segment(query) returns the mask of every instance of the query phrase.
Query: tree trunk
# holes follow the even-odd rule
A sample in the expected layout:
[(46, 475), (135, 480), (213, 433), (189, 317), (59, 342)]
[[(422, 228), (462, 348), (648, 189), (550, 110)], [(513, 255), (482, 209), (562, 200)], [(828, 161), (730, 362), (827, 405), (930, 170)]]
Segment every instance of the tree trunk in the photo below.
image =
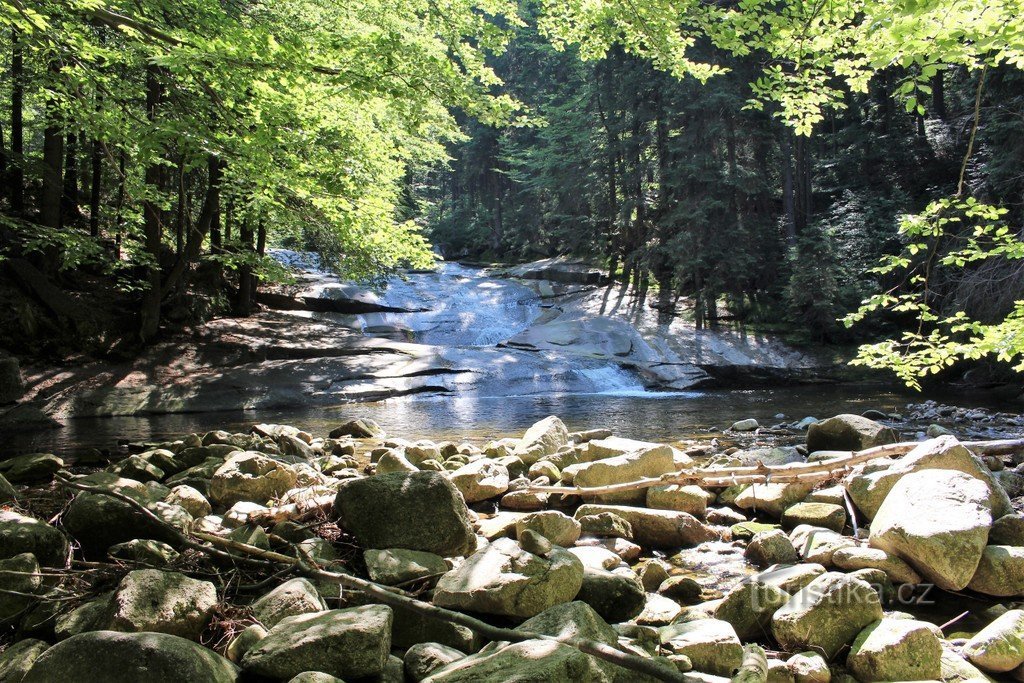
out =
[(99, 227), (101, 194), (102, 186), (102, 158), (103, 149), (100, 140), (94, 140), (92, 144), (91, 165), (90, 219), (90, 235), (93, 237), (99, 237), (100, 232)]
[(80, 136), (73, 132), (69, 132), (66, 136), (64, 174), (62, 202), (62, 225), (69, 225), (75, 224), (81, 216), (79, 182), (78, 146), (80, 141)]
[(786, 242), (791, 249), (796, 243), (796, 223), (794, 195), (794, 180), (791, 132), (788, 128), (783, 131), (780, 143), (783, 168), (783, 210)]
[[(40, 222), (43, 226), (54, 229), (60, 228), (61, 222), (63, 187), (63, 134), (58, 116), (55, 102), (47, 100), (45, 114), (46, 122), (43, 143), (42, 187), (40, 197)], [(50, 63), (50, 71), (55, 74), (60, 70), (59, 63), (55, 60)]]
[[(239, 275), (238, 294), (235, 308), (238, 315), (246, 316), (252, 313), (253, 293), (253, 281), (252, 268), (249, 263), (245, 263), (238, 268)], [(246, 259), (250, 257), (254, 250), (253, 241), (254, 237), (249, 218), (244, 218), (240, 226), (240, 238), (242, 250)]]
[[(162, 213), (155, 198), (149, 197), (143, 204), (144, 226), (144, 244), (149, 259), (146, 291), (143, 296), (140, 317), (140, 335), (143, 341), (148, 341), (155, 337), (159, 329), (162, 299), (160, 257), (162, 238)], [(158, 109), (163, 97), (163, 88), (159, 80), (156, 66), (151, 65), (147, 67), (146, 82), (146, 102), (147, 118), (152, 125), (156, 121)], [(152, 195), (159, 195), (163, 188), (164, 174), (162, 165), (152, 163), (145, 169), (145, 181)]]
[(938, 71), (932, 79), (932, 87), (933, 109), (936, 116), (942, 120), (946, 120), (947, 116), (947, 111), (945, 102), (944, 85), (944, 75), (942, 71)]
[(796, 136), (796, 158), (795, 163), (796, 171), (794, 201), (794, 225), (797, 235), (804, 234), (811, 220), (812, 212), (811, 194), (812, 190), (811, 181), (811, 161), (810, 138), (806, 136)]
[(184, 247), (162, 286), (162, 291), (168, 293), (174, 289), (188, 270), (188, 266), (197, 259), (201, 253), (203, 241), (212, 228), (215, 218), (219, 212), (222, 165), (215, 156), (210, 155), (208, 162), (208, 186), (198, 221), (195, 225), (186, 220), (189, 226), (188, 234)]
[(12, 82), (11, 99), (11, 170), (9, 178), (10, 188), (10, 200), (12, 212), (20, 217), (24, 212), (24, 175), (23, 106), (24, 91), (23, 74), (23, 58), (18, 29), (12, 29), (12, 52), (11, 75)]

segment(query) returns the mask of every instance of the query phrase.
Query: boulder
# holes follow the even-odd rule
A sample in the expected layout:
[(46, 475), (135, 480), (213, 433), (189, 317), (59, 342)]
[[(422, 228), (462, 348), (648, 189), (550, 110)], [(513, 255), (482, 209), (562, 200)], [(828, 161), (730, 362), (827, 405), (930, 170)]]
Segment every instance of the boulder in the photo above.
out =
[(22, 398), (25, 392), (25, 385), (21, 373), (20, 362), (15, 356), (0, 355), (0, 405), (13, 403)]
[(316, 588), (309, 580), (300, 577), (292, 579), (280, 585), (254, 602), (251, 607), (253, 615), (265, 628), (271, 629), (287, 617), (325, 611), (327, 606)]
[(581, 523), (575, 519), (561, 512), (552, 510), (532, 513), (525, 515), (518, 520), (515, 525), (517, 537), (521, 536), (524, 530), (530, 529), (540, 534), (554, 544), (563, 547), (571, 547), (581, 535)]
[(984, 548), (980, 562), (967, 588), (974, 591), (988, 595), (1002, 597), (1024, 597), (1024, 547), (993, 545), (989, 545)]
[(54, 527), (40, 520), (8, 510), (0, 510), (0, 559), (7, 559), (23, 553), (32, 553), (42, 566), (62, 568), (66, 566), (70, 555), (70, 547), (67, 539), (63, 533)]
[(743, 432), (748, 432), (757, 430), (760, 426), (757, 420), (753, 418), (748, 418), (734, 422), (729, 428), (730, 431)]
[(466, 656), (463, 652), (438, 643), (421, 643), (413, 646), (406, 651), (403, 660), (403, 667), (406, 678), (414, 683), (421, 681), (439, 669), (461, 659)]
[(1011, 671), (1024, 663), (1024, 610), (1014, 609), (1004, 613), (970, 639), (963, 647), (963, 654), (971, 662), (985, 671), (1000, 673)]
[(855, 571), (863, 569), (881, 569), (894, 584), (917, 584), (922, 582), (921, 576), (903, 560), (896, 556), (877, 548), (853, 546), (836, 550), (832, 556), (832, 562), (835, 567), (849, 571)]
[(828, 662), (819, 654), (815, 652), (806, 652), (793, 655), (787, 662), (787, 666), (792, 674), (795, 683), (830, 683), (832, 676)]
[(866, 626), (853, 642), (847, 660), (847, 666), (859, 681), (869, 682), (880, 681), (918, 681), (939, 679), (941, 675), (941, 659), (942, 653), (941, 632), (935, 625), (911, 619), (885, 618)]
[(365, 418), (360, 419), (350, 420), (335, 428), (329, 434), (329, 438), (334, 439), (339, 439), (343, 437), (362, 438), (384, 438), (385, 432), (378, 423), (371, 419)]
[(246, 653), (242, 660), (243, 669), (250, 673), (284, 681), (306, 671), (318, 671), (344, 679), (351, 679), (378, 675), (384, 670), (391, 647), (392, 609), (382, 605), (367, 605), (360, 607), (287, 617), (274, 626), (260, 642)]
[(10, 483), (24, 483), (48, 480), (59, 470), (64, 467), (64, 461), (55, 455), (44, 453), (35, 453), (15, 457), (0, 461), (0, 471)]
[(364, 560), (371, 580), (387, 585), (395, 586), (427, 577), (438, 576), (448, 571), (448, 567), (443, 557), (432, 553), (397, 548), (393, 549), (381, 550), (370, 549), (363, 552)]
[[(342, 679), (322, 672), (314, 671), (307, 671), (296, 675), (289, 680), (288, 683), (345, 683)], [(390, 683), (390, 679), (385, 678), (383, 673), (379, 678), (380, 683)]]
[[(675, 470), (672, 447), (664, 445), (659, 445), (647, 449), (572, 466), (574, 472), (573, 485), (588, 488), (630, 482), (646, 478), (655, 478)], [(589, 499), (610, 503), (642, 504), (646, 500), (647, 492), (643, 489), (594, 496)]]
[(240, 662), (246, 653), (268, 634), (268, 630), (259, 624), (252, 624), (246, 628), (229, 643), (225, 653), (229, 660), (236, 663)]
[(842, 506), (834, 504), (817, 502), (800, 502), (789, 507), (783, 512), (782, 519), (783, 525), (791, 528), (804, 524), (826, 528), (838, 532), (842, 531), (846, 523), (846, 511)]
[(772, 633), (782, 648), (789, 651), (798, 651), (808, 649), (823, 653), (827, 659), (831, 659), (845, 646), (852, 642), (862, 629), (883, 616), (878, 594), (867, 582), (840, 573), (828, 572), (815, 579), (794, 595), (772, 616)]
[(813, 489), (813, 484), (795, 483), (769, 483), (765, 484), (754, 484), (745, 488), (735, 499), (734, 504), (740, 509), (749, 510), (768, 515), (775, 518), (781, 518), (785, 510), (791, 506), (803, 500)]
[(282, 495), (296, 484), (297, 476), (294, 470), (286, 465), (256, 452), (247, 451), (233, 454), (214, 473), (210, 483), (210, 498), (219, 505), (229, 507), (240, 501), (249, 501), (263, 504)]
[(1024, 516), (1017, 513), (1013, 513), (1000, 517), (996, 519), (990, 531), (988, 542), (993, 545), (1020, 546), (1024, 547)]
[(575, 600), (554, 606), (520, 624), (515, 630), (526, 633), (562, 637), (572, 637), (596, 641), (611, 645), (618, 643), (618, 636), (614, 628), (610, 626), (592, 606), (580, 600)]
[(399, 449), (389, 449), (382, 454), (376, 463), (376, 475), (398, 472), (404, 472), (408, 473), (420, 471), (418, 467), (406, 458), (405, 454)]
[(578, 518), (581, 528), (581, 534), (603, 537), (633, 539), (633, 534), (632, 526), (624, 519), (612, 513), (605, 513)]
[(794, 564), (798, 562), (799, 558), (788, 536), (782, 531), (777, 528), (756, 533), (748, 544), (744, 552), (745, 557), (757, 566), (762, 568), (777, 564)]
[(531, 426), (524, 435), (516, 447), (512, 454), (517, 456), (527, 465), (531, 465), (542, 457), (556, 453), (561, 447), (569, 444), (569, 433), (563, 422), (557, 416), (549, 416)]
[[(121, 500), (102, 494), (81, 493), (75, 497), (62, 517), (62, 525), (79, 543), (87, 556), (104, 555), (110, 546), (137, 539), (151, 539), (169, 543), (177, 541), (176, 536), (162, 525), (152, 520), (135, 507)], [(148, 502), (143, 495), (121, 487), (120, 492), (139, 501), (148, 509), (166, 522), (178, 528), (186, 527), (193, 518), (182, 507), (162, 502)]]
[(11, 503), (15, 502), (19, 496), (18, 492), (8, 480), (0, 473), (0, 504)]
[(806, 564), (782, 565), (774, 565), (752, 576), (750, 580), (760, 582), (777, 587), (792, 595), (798, 592), (820, 576), (826, 573), (825, 567), (815, 563), (804, 563)]
[(467, 505), (456, 487), (439, 472), (418, 472), (409, 474), (396, 473), (346, 480), (339, 485), (334, 507), (342, 526), (350, 531), (364, 548), (379, 549), (401, 548), (430, 552), (444, 556), (464, 555), (476, 545), (476, 539), (469, 522)]
[(509, 473), (506, 467), (487, 459), (480, 459), (462, 466), (450, 474), (450, 478), (455, 487), (461, 492), (467, 503), (474, 503), (496, 497), (505, 493), (509, 487)]
[(665, 510), (657, 510), (628, 506), (596, 504), (586, 504), (579, 507), (575, 514), (576, 520), (584, 516), (610, 512), (626, 520), (632, 527), (635, 541), (642, 546), (657, 548), (671, 548), (683, 546), (690, 546), (718, 538), (717, 532), (705, 525), (692, 515), (685, 512)]
[(12, 643), (0, 654), (0, 683), (20, 683), (36, 661), (50, 646), (47, 642), (33, 638), (29, 638)]
[(435, 642), (461, 651), (468, 654), (477, 651), (482, 644), (481, 638), (465, 626), (439, 620), (405, 608), (395, 607), (392, 631), (392, 646), (397, 649), (404, 649), (420, 643)]
[(575, 599), (587, 604), (608, 623), (621, 623), (633, 618), (641, 613), (646, 603), (646, 594), (643, 586), (635, 575), (615, 573), (602, 569), (588, 567), (584, 569), (582, 584)]
[(843, 548), (855, 547), (856, 543), (853, 539), (828, 529), (806, 525), (800, 525), (793, 530), (790, 535), (790, 540), (802, 561), (820, 564), (826, 567), (833, 567), (832, 558), (837, 551)]
[(923, 576), (943, 589), (957, 591), (967, 586), (979, 565), (992, 522), (988, 486), (981, 480), (956, 470), (924, 470), (904, 476), (894, 487), (881, 506), (870, 527), (870, 545), (901, 557)]
[(105, 683), (180, 683), (184, 681), (202, 681), (206, 683), (235, 683), (238, 676), (238, 668), (228, 660), (209, 649), (189, 640), (165, 633), (125, 633), (110, 631), (91, 631), (70, 637), (48, 649), (38, 657), (21, 683), (52, 683), (56, 681), (101, 681)]
[[(528, 681), (536, 683), (556, 683), (564, 681), (590, 681), (594, 683), (610, 683), (611, 679), (606, 673), (599, 661), (575, 648), (549, 640), (530, 640), (505, 646), (495, 651), (490, 651), (462, 659), (438, 670), (425, 679), (423, 683), (504, 683), (510, 680)], [(514, 678), (510, 679), (510, 672), (515, 672)]]
[(757, 640), (765, 640), (771, 631), (770, 627), (773, 614), (790, 600), (790, 594), (775, 586), (757, 581), (745, 580), (738, 584), (725, 595), (715, 611), (715, 617), (731, 624), (739, 638), (744, 641)]
[(163, 633), (197, 641), (212, 616), (218, 602), (216, 588), (211, 582), (192, 579), (180, 573), (146, 569), (129, 572), (121, 581), (111, 596), (106, 624), (110, 630), (129, 632), (150, 632)]
[(646, 505), (651, 508), (673, 510), (686, 512), (699, 518), (705, 517), (708, 500), (708, 494), (697, 485), (672, 485), (661, 485), (648, 488), (646, 496)]
[(33, 595), (39, 592), (42, 584), (41, 568), (35, 556), (30, 553), (23, 553), (0, 561), (0, 627), (14, 624), (35, 601)]
[(560, 548), (553, 548), (547, 557), (540, 557), (527, 552), (512, 540), (503, 538), (495, 540), (487, 547), (471, 555), (460, 566), (441, 577), (434, 591), (434, 603), (439, 606), (510, 617), (529, 618), (554, 605), (572, 600), (579, 592), (583, 579), (583, 565), (575, 556)]
[(623, 564), (622, 559), (617, 555), (604, 547), (583, 546), (567, 548), (567, 550), (579, 559), (585, 568), (590, 567), (601, 569), (613, 569)]
[(186, 485), (179, 485), (172, 488), (170, 494), (164, 499), (168, 504), (177, 505), (185, 509), (193, 518), (200, 518), (212, 513), (212, 506), (203, 494), (193, 487)]
[(809, 424), (807, 438), (807, 450), (811, 453), (824, 450), (847, 451), (856, 451), (897, 442), (899, 437), (894, 430), (867, 418), (852, 414), (843, 414)]
[(666, 626), (660, 630), (662, 643), (673, 653), (684, 655), (691, 661), (694, 670), (718, 676), (731, 676), (734, 670), (740, 666), (743, 655), (742, 645), (733, 628), (728, 622), (716, 619), (697, 619), (697, 620)]
[(180, 557), (179, 553), (168, 544), (150, 539), (134, 539), (129, 541), (111, 546), (108, 550), (110, 557), (150, 566), (156, 568), (166, 567)]

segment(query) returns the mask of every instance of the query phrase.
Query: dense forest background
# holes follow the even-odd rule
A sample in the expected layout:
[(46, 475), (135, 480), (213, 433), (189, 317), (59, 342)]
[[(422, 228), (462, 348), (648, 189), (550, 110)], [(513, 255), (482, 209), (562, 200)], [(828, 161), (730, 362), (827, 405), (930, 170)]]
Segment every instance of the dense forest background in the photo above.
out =
[[(433, 240), (451, 256), (507, 261), (567, 254), (594, 259), (642, 292), (650, 292), (659, 306), (694, 317), (699, 325), (722, 316), (792, 328), (810, 340), (840, 342), (878, 333), (878, 326), (848, 330), (836, 320), (883, 284), (868, 272), (881, 255), (901, 250), (897, 229), (902, 214), (919, 212), (930, 200), (954, 193), (972, 132), (980, 75), (957, 68), (936, 72), (929, 85), (916, 88), (925, 113), (909, 105), (908, 70), (893, 66), (874, 77), (866, 94), (846, 92), (842, 109), (830, 111), (809, 137), (799, 135), (775, 118), (775, 111), (749, 108), (751, 85), (763, 68), (763, 54), (735, 57), (706, 46), (695, 51), (701, 60), (730, 69), (705, 86), (693, 78), (680, 80), (617, 48), (598, 61), (582, 62), (573, 50), (555, 51), (531, 23), (519, 31), (495, 66), (509, 93), (529, 106), (541, 125), (496, 128), (465, 120), (466, 140), (451, 146), (452, 165), (419, 180)], [(981, 91), (980, 123), (965, 180), (970, 194), (1011, 209), (1007, 222), (1019, 226), (1024, 215), (1024, 81), (1019, 70), (1007, 67), (988, 71)], [(1024, 271), (1018, 263), (993, 262), (932, 284), (947, 306), (989, 322), (1004, 317), (1024, 290)]]

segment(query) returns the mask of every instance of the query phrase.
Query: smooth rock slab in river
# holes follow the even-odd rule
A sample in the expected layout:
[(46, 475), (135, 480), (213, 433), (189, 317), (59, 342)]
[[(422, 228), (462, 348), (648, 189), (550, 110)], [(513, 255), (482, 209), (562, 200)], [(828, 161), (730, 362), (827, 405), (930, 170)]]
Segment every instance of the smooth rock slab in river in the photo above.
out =
[(982, 480), (955, 470), (924, 470), (904, 476), (885, 499), (870, 527), (870, 545), (901, 557), (923, 576), (945, 590), (960, 591), (969, 584), (981, 560), (992, 521), (989, 505), (989, 489)]
[(434, 603), (438, 606), (483, 613), (522, 618), (532, 617), (554, 605), (572, 600), (579, 592), (583, 579), (583, 565), (575, 556), (560, 548), (553, 548), (547, 557), (540, 557), (527, 552), (511, 539), (501, 538), (467, 558), (460, 566), (441, 577), (434, 591)]
[(734, 504), (740, 509), (754, 511), (769, 515), (775, 518), (781, 518), (786, 509), (804, 499), (813, 489), (813, 484), (793, 483), (768, 483), (766, 484), (754, 484), (747, 487), (736, 497)]
[(319, 671), (345, 679), (373, 676), (383, 672), (390, 651), (393, 614), (389, 607), (381, 605), (369, 605), (360, 607), (287, 617), (271, 629), (266, 637), (246, 653), (242, 660), (243, 670), (258, 675), (285, 680), (305, 671)]
[(705, 517), (709, 494), (698, 486), (694, 485), (661, 485), (648, 488), (646, 495), (646, 505), (651, 508), (673, 510), (686, 512), (700, 518)]
[(764, 640), (771, 632), (770, 626), (773, 614), (790, 600), (790, 594), (775, 586), (751, 580), (744, 580), (727, 592), (715, 612), (715, 618), (731, 623), (741, 641)]
[(579, 507), (575, 514), (576, 519), (586, 516), (609, 512), (620, 516), (632, 526), (635, 542), (643, 546), (658, 548), (669, 548), (694, 545), (718, 538), (718, 534), (693, 516), (685, 512), (665, 510), (653, 510), (645, 508), (627, 506), (596, 504), (586, 504)]
[(855, 639), (847, 659), (847, 666), (858, 680), (868, 683), (878, 681), (913, 681), (934, 680), (940, 678), (942, 649), (941, 632), (934, 624), (909, 619), (885, 618), (866, 627)]
[(35, 662), (21, 683), (53, 683), (57, 681), (92, 681), (98, 683), (180, 683), (184, 681), (210, 683), (236, 683), (239, 669), (229, 661), (207, 648), (184, 638), (162, 633), (125, 633), (110, 631), (92, 631), (70, 637), (45, 651)]
[(828, 572), (809, 583), (772, 616), (772, 631), (779, 645), (789, 651), (813, 650), (824, 653), (827, 659), (834, 657), (843, 647), (852, 642), (862, 629), (883, 616), (878, 593), (867, 583), (840, 573)]
[(374, 549), (403, 548), (435, 553), (444, 556), (464, 555), (475, 546), (476, 540), (468, 518), (468, 510), (461, 494), (444, 475), (434, 472), (419, 472), (410, 474), (396, 473), (346, 480), (339, 485), (334, 507), (342, 525), (355, 535), (361, 546)]
[(848, 571), (855, 571), (863, 569), (878, 569), (883, 571), (893, 583), (917, 584), (921, 582), (921, 577), (913, 568), (897, 556), (877, 548), (863, 547), (847, 547), (836, 550), (832, 556), (832, 563), (838, 568)]

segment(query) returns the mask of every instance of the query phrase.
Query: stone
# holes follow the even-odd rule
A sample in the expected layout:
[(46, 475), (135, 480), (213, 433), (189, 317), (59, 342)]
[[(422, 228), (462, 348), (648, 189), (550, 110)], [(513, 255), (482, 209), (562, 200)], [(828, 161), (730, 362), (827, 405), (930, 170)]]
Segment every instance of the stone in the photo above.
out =
[(25, 395), (25, 384), (22, 377), (19, 359), (13, 356), (0, 355), (0, 405), (15, 403)]
[(403, 660), (403, 666), (405, 675), (408, 680), (418, 683), (439, 669), (467, 656), (463, 652), (438, 643), (421, 643), (413, 646), (406, 651)]
[(792, 528), (804, 524), (826, 528), (837, 532), (841, 532), (846, 523), (846, 511), (842, 506), (828, 503), (812, 502), (800, 502), (791, 506), (784, 511), (782, 517), (783, 525)]
[(23, 553), (0, 561), (0, 626), (13, 625), (35, 602), (33, 595), (39, 592), (42, 585), (41, 568), (35, 556), (30, 553)]
[(25, 483), (41, 481), (50, 479), (58, 471), (64, 467), (64, 460), (52, 454), (42, 453), (35, 453), (15, 457), (0, 461), (0, 471), (10, 483)]
[(653, 593), (657, 591), (661, 584), (669, 578), (667, 570), (661, 562), (656, 560), (650, 560), (643, 565), (639, 572), (639, 578), (646, 591)]
[(1002, 516), (995, 520), (989, 534), (988, 542), (993, 545), (1020, 546), (1024, 546), (1024, 516), (1017, 513)]
[(675, 622), (685, 609), (673, 600), (655, 593), (648, 593), (643, 611), (632, 620), (638, 625), (657, 626), (662, 626)]
[(570, 443), (568, 430), (562, 421), (556, 416), (549, 416), (531, 426), (520, 440), (512, 454), (520, 458), (528, 466), (538, 461), (541, 457), (554, 454), (562, 447)]
[(535, 683), (560, 683), (566, 681), (591, 681), (595, 683), (603, 683), (611, 680), (599, 661), (575, 648), (549, 640), (528, 640), (465, 658), (440, 669), (424, 680), (424, 683), (503, 683), (510, 680), (509, 673), (515, 671), (515, 679)]
[(587, 566), (584, 570), (582, 584), (575, 598), (591, 607), (606, 621), (612, 623), (621, 623), (633, 618), (641, 613), (646, 603), (646, 594), (643, 586), (637, 577), (616, 573)]
[(742, 645), (733, 628), (728, 622), (716, 619), (699, 619), (692, 621), (670, 625), (661, 629), (661, 641), (674, 654), (684, 655), (690, 659), (694, 670), (718, 676), (731, 676), (734, 670), (741, 665), (743, 654)]
[(753, 418), (748, 418), (734, 422), (729, 428), (730, 431), (743, 432), (749, 432), (757, 430), (760, 426), (757, 420)]
[(581, 525), (579, 521), (559, 511), (542, 511), (528, 514), (520, 518), (515, 525), (517, 537), (521, 535), (524, 530), (530, 529), (542, 535), (555, 545), (566, 547), (571, 547), (579, 538), (581, 531)]
[(11, 503), (16, 502), (19, 495), (17, 491), (9, 481), (0, 473), (0, 504)]
[(595, 547), (584, 546), (568, 548), (567, 550), (579, 559), (585, 568), (590, 567), (610, 570), (623, 565), (622, 559), (617, 555), (608, 549), (601, 547)]
[(1001, 673), (1011, 671), (1024, 663), (1024, 610), (1012, 609), (1000, 616), (970, 639), (963, 647), (963, 654), (971, 663), (988, 672)]
[(512, 617), (529, 618), (554, 605), (572, 600), (578, 593), (583, 581), (583, 565), (577, 558), (566, 551), (556, 547), (544, 558), (526, 552), (511, 539), (501, 538), (467, 558), (460, 566), (441, 577), (434, 591), (434, 604), (444, 607)]
[(106, 620), (109, 630), (129, 632), (152, 632), (169, 634), (197, 641), (212, 616), (218, 602), (216, 588), (211, 582), (192, 579), (183, 574), (152, 569), (130, 571), (121, 581), (110, 599), (110, 613)]
[(579, 507), (574, 515), (578, 519), (584, 516), (610, 512), (624, 518), (632, 527), (635, 541), (642, 546), (657, 548), (670, 548), (695, 545), (719, 537), (715, 531), (702, 523), (695, 517), (685, 512), (665, 510), (654, 510), (629, 506), (594, 504), (586, 504)]
[(416, 472), (420, 469), (405, 457), (404, 453), (399, 449), (389, 449), (377, 460), (376, 467), (376, 475), (398, 472)]
[(904, 476), (894, 487), (881, 506), (870, 527), (870, 545), (901, 557), (923, 576), (945, 590), (959, 591), (967, 586), (976, 571), (986, 544), (992, 517), (989, 506), (989, 490), (984, 481), (955, 470), (923, 470)]
[(795, 679), (786, 662), (778, 659), (767, 659), (767, 665), (765, 683), (795, 683)]
[(165, 499), (165, 502), (182, 507), (191, 515), (195, 518), (199, 518), (212, 513), (212, 506), (203, 494), (193, 487), (186, 485), (180, 485), (173, 488), (170, 493)]
[(105, 683), (180, 683), (184, 681), (202, 681), (206, 683), (236, 683), (239, 669), (228, 660), (209, 649), (189, 640), (165, 633), (125, 633), (100, 630), (75, 635), (49, 648), (38, 657), (21, 683), (51, 683), (55, 681), (101, 681)]
[(67, 539), (61, 531), (43, 521), (8, 510), (0, 510), (0, 559), (7, 559), (23, 553), (32, 553), (42, 566), (62, 568), (66, 566), (70, 555), (70, 547)]
[(466, 503), (454, 485), (441, 474), (434, 472), (418, 472), (409, 474), (397, 473), (347, 480), (339, 484), (334, 509), (342, 526), (352, 533), (363, 548), (380, 549), (402, 548), (430, 552), (446, 557), (466, 554), (477, 543), (469, 521)]
[[(162, 525), (154, 521), (133, 506), (121, 500), (106, 495), (83, 493), (75, 497), (61, 520), (64, 527), (79, 543), (87, 556), (102, 556), (110, 546), (140, 538), (156, 540), (169, 543), (177, 540), (175, 535)], [(179, 529), (185, 528), (192, 522), (192, 518), (184, 508), (159, 501), (149, 503), (143, 495), (123, 488), (120, 492), (136, 499), (165, 522)]]
[(797, 483), (768, 483), (766, 484), (753, 484), (742, 491), (735, 499), (735, 504), (739, 509), (755, 511), (779, 519), (787, 508), (803, 500), (813, 489), (813, 484)]
[(778, 529), (773, 529), (756, 533), (744, 550), (745, 557), (759, 567), (763, 568), (775, 564), (794, 564), (798, 562), (799, 558), (788, 536), (782, 531)]
[(805, 498), (805, 502), (829, 503), (834, 505), (845, 506), (846, 495), (844, 486), (839, 485), (814, 490)]
[(773, 614), (790, 600), (790, 594), (775, 586), (756, 581), (746, 580), (738, 584), (726, 593), (715, 612), (715, 617), (731, 624), (742, 641), (763, 640), (772, 632), (770, 626)]
[(448, 571), (448, 567), (443, 557), (432, 553), (397, 548), (382, 550), (371, 549), (364, 551), (363, 557), (371, 580), (387, 585), (393, 586), (406, 583), (427, 577), (438, 576)]
[(792, 674), (795, 683), (830, 683), (832, 676), (828, 663), (821, 655), (815, 652), (804, 652), (793, 655), (787, 662), (787, 666)]
[(856, 543), (853, 539), (828, 529), (806, 525), (800, 525), (793, 530), (790, 535), (790, 541), (803, 561), (820, 564), (826, 567), (833, 567), (832, 558), (837, 551), (843, 548), (856, 547)]
[(658, 592), (659, 594), (685, 604), (692, 604), (696, 602), (700, 602), (703, 598), (703, 587), (694, 579), (687, 576), (671, 576), (659, 585)]
[(751, 580), (758, 581), (775, 586), (792, 595), (798, 592), (817, 578), (826, 573), (825, 567), (815, 563), (807, 563), (791, 565), (774, 565), (752, 576)]
[(753, 521), (747, 521), (745, 520), (732, 525), (730, 528), (730, 535), (734, 541), (751, 541), (756, 534), (766, 531), (781, 529), (780, 525)]
[(361, 419), (350, 420), (335, 428), (329, 434), (329, 438), (334, 439), (339, 439), (344, 437), (361, 438), (385, 438), (385, 433), (382, 427), (372, 419), (363, 418)]
[(942, 649), (941, 632), (935, 625), (911, 619), (884, 618), (865, 627), (856, 638), (853, 643), (846, 661), (849, 669), (859, 680), (867, 683), (877, 681), (913, 681), (934, 680), (940, 678)]
[(969, 662), (945, 642), (940, 662), (941, 670), (941, 676), (940, 680), (954, 682), (967, 681), (987, 682), (992, 680), (978, 668)]
[(515, 630), (530, 634), (539, 634), (558, 637), (570, 637), (596, 641), (609, 645), (616, 645), (618, 641), (618, 634), (592, 606), (581, 600), (576, 600), (553, 606), (520, 624)]
[[(573, 480), (573, 485), (585, 488), (632, 482), (640, 479), (657, 477), (676, 470), (672, 448), (664, 444), (653, 447), (603, 459), (571, 466), (575, 473)], [(589, 500), (608, 503), (641, 504), (646, 500), (647, 492), (643, 489), (586, 497)]]
[(225, 653), (229, 660), (235, 663), (239, 663), (246, 653), (268, 634), (267, 629), (258, 624), (252, 624), (246, 628), (230, 642)]
[(840, 573), (828, 572), (815, 579), (794, 595), (772, 616), (772, 633), (782, 648), (789, 651), (809, 649), (823, 653), (827, 659), (833, 658), (842, 648), (851, 643), (860, 631), (869, 624), (882, 618), (883, 614), (878, 595), (872, 587), (865, 582)]
[(439, 620), (405, 608), (395, 607), (392, 629), (392, 647), (399, 649), (407, 648), (419, 643), (434, 642), (456, 649), (468, 654), (477, 651), (482, 644), (481, 638), (465, 626)]
[(254, 602), (251, 607), (253, 615), (265, 628), (271, 629), (287, 617), (320, 612), (326, 610), (327, 606), (314, 585), (307, 579), (299, 577), (290, 580), (280, 585)]
[[(287, 683), (345, 683), (342, 679), (323, 672), (313, 671), (307, 671), (298, 674), (290, 679)], [(381, 683), (387, 683), (382, 674), (378, 680)]]
[(988, 595), (1000, 597), (1024, 597), (1024, 547), (995, 545), (989, 545), (984, 548), (980, 562), (967, 588), (974, 591)]
[(810, 453), (823, 450), (856, 451), (897, 442), (899, 437), (894, 430), (867, 418), (852, 414), (843, 414), (808, 425), (807, 449)]
[(51, 645), (44, 641), (32, 638), (28, 638), (13, 643), (6, 647), (0, 655), (0, 683), (20, 683), (37, 660)]
[(707, 510), (708, 494), (697, 485), (661, 485), (647, 488), (646, 503), (649, 508), (683, 511), (700, 518), (704, 518)]
[(523, 550), (534, 555), (542, 556), (546, 556), (551, 552), (553, 545), (549, 539), (532, 529), (523, 529), (518, 536), (518, 543)]
[(628, 563), (635, 562), (640, 556), (643, 550), (640, 546), (625, 539), (617, 538), (580, 538), (575, 545), (578, 547), (594, 547), (608, 550), (620, 557), (622, 561)]
[(306, 671), (319, 671), (344, 679), (350, 679), (379, 675), (384, 669), (391, 649), (392, 609), (382, 605), (368, 605), (359, 607), (286, 617), (273, 627), (264, 638), (242, 658), (242, 667), (246, 672), (275, 679), (288, 679)]
[(582, 517), (578, 520), (581, 527), (581, 534), (603, 537), (607, 537), (633, 539), (633, 530), (629, 522), (615, 514), (606, 512)]
[(553, 463), (548, 460), (541, 460), (530, 466), (526, 476), (531, 480), (535, 480), (538, 478), (543, 477), (552, 482), (556, 482), (560, 481), (561, 475), (559, 468)]
[(264, 504), (271, 500), (280, 496), (295, 486), (297, 478), (295, 471), (286, 465), (256, 452), (247, 451), (233, 454), (214, 473), (210, 483), (210, 498), (220, 506), (229, 507), (240, 501), (246, 501)]
[(893, 583), (917, 584), (922, 582), (921, 576), (901, 558), (877, 548), (863, 547), (849, 547), (836, 550), (832, 557), (832, 562), (835, 567), (849, 571), (853, 571), (869, 568), (882, 570)]
[(533, 492), (522, 490), (508, 492), (500, 499), (500, 507), (504, 509), (519, 511), (535, 511), (544, 509), (548, 505), (549, 495), (545, 493)]
[(147, 565), (156, 568), (165, 567), (179, 558), (180, 554), (168, 544), (150, 539), (133, 539), (133, 540), (111, 546), (108, 550), (109, 557)]

